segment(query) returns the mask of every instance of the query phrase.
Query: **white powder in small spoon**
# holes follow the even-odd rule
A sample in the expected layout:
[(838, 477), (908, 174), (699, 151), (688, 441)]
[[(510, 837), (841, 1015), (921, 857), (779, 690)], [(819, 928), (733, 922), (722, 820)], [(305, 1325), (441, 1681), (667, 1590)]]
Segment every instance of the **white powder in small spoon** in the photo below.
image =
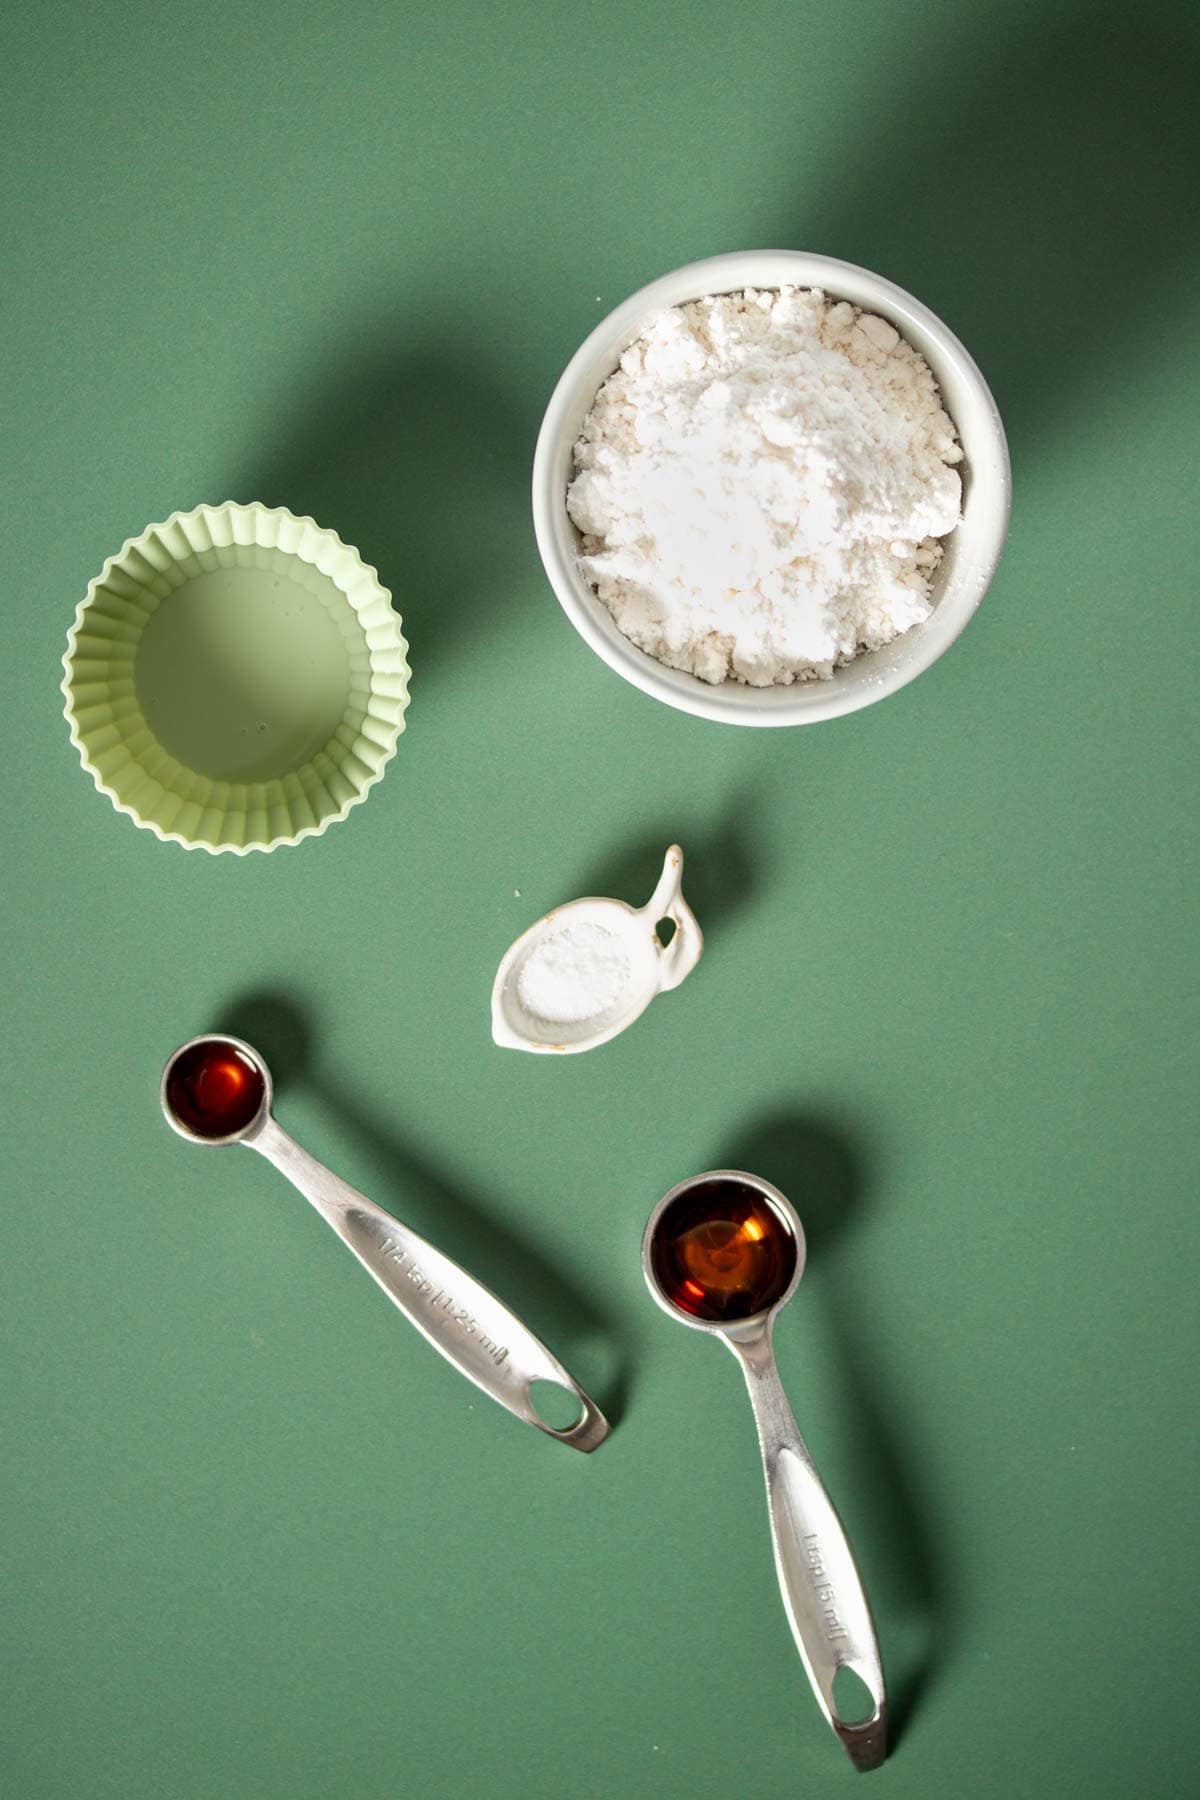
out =
[(630, 979), (630, 962), (616, 935), (598, 924), (585, 922), (570, 924), (539, 943), (522, 962), (517, 979), (518, 1000), (528, 1014), (551, 1024), (574, 1024), (602, 1015), (619, 999)]

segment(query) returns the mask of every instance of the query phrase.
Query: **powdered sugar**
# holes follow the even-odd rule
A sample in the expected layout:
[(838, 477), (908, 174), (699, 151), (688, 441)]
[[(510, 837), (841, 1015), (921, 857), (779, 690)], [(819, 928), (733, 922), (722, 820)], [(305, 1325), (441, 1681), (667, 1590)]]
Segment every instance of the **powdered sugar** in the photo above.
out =
[(531, 1016), (551, 1024), (573, 1024), (599, 1017), (621, 998), (632, 974), (629, 958), (616, 934), (593, 922), (570, 924), (536, 945), (521, 965), (516, 984), (520, 1004)]
[(759, 687), (825, 675), (863, 649), (878, 648), (930, 614), (929, 579), (961, 511), (960, 448), (928, 365), (888, 322), (814, 290), (786, 288), (718, 296), (668, 310), (628, 351), (597, 396), (577, 444), (567, 509), (583, 536), (581, 568), (626, 635), (660, 660), (714, 683), (731, 678)]

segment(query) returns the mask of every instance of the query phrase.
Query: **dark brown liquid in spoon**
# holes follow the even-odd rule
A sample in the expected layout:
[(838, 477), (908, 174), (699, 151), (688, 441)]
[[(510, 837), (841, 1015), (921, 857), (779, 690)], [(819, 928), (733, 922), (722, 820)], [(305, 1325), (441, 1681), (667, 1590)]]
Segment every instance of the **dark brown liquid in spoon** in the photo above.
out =
[(681, 1310), (707, 1320), (729, 1323), (767, 1310), (784, 1293), (796, 1268), (797, 1252), (794, 1234), (758, 1189), (737, 1181), (715, 1180), (691, 1186), (668, 1206), (657, 1224), (651, 1248), (653, 1272), (665, 1296)]
[(185, 1050), (173, 1063), (166, 1084), (167, 1103), (174, 1116), (193, 1135), (208, 1139), (218, 1139), (234, 1135), (251, 1123), (261, 1106), (266, 1086), (259, 1068), (239, 1047), (223, 1039), (205, 1039)]

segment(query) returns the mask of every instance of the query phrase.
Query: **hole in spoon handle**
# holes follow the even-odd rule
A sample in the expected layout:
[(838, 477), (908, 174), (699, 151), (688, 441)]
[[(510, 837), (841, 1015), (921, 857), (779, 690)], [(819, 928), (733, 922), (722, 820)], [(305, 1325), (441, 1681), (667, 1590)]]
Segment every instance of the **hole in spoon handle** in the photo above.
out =
[[(643, 915), (651, 920), (657, 939), (659, 982), (660, 991), (667, 991), (679, 985), (699, 960), (703, 947), (703, 933), (682, 892), (683, 851), (679, 845), (673, 845), (667, 850), (662, 873), (653, 895), (643, 910)], [(663, 944), (658, 927), (668, 919), (673, 929), (668, 941)]]
[(878, 1702), (875, 1714), (870, 1719), (854, 1724), (844, 1724), (835, 1717), (832, 1721), (834, 1730), (855, 1767), (861, 1772), (868, 1772), (881, 1766), (886, 1758), (887, 1740), (887, 1711), (885, 1702)]
[(886, 1754), (886, 1704), (882, 1684), (873, 1681), (873, 1671), (860, 1665), (856, 1659), (848, 1658), (835, 1671), (831, 1692), (830, 1723), (855, 1767), (863, 1771), (880, 1766)]
[[(579, 1415), (569, 1426), (557, 1427), (542, 1417), (535, 1398), (531, 1395), (532, 1416), (529, 1421), (546, 1434), (584, 1453), (590, 1453), (606, 1439), (611, 1429), (605, 1416), (583, 1391), (573, 1383), (568, 1387), (558, 1384), (564, 1397), (569, 1396), (576, 1404)], [(532, 1387), (550, 1386), (549, 1383), (535, 1382)]]

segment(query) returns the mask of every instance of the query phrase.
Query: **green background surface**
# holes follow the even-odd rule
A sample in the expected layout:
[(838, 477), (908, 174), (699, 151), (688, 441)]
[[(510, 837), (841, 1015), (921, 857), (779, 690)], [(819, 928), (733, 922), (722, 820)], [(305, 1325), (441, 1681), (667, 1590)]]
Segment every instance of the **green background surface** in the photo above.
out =
[[(882, 0), (848, 4), (188, 6), (116, 5), (7, 8), (4, 21), (4, 765), (3, 1776), (15, 1800), (648, 1800), (843, 1792), (857, 1778), (814, 1711), (776, 1592), (751, 1422), (733, 1362), (651, 1306), (638, 1265), (641, 1224), (668, 1185), (708, 1165), (746, 1164), (782, 1184), (810, 1228), (810, 1269), (777, 1337), (782, 1374), (870, 1585), (899, 1720), (894, 1754), (872, 1789), (893, 1796), (1174, 1796), (1193, 1791), (1196, 1237), (1188, 988), (1195, 685), (1183, 651), (1195, 606), (1195, 123), (1200, 55), (1194, 9)], [(593, 323), (638, 285), (698, 255), (771, 244), (860, 260), (914, 291), (960, 333), (991, 381), (1010, 432), (1017, 495), (1009, 550), (981, 614), (946, 658), (901, 694), (849, 719), (785, 733), (728, 730), (663, 709), (620, 681), (575, 637), (539, 570), (526, 493), (534, 436), (555, 377)], [(110, 551), (171, 509), (233, 497), (310, 511), (376, 563), (402, 611), (415, 670), (407, 733), (381, 787), (320, 841), (245, 861), (162, 846), (91, 790), (60, 719), (59, 659), (77, 598)], [(287, 1186), (249, 1155), (196, 1153), (163, 1129), (155, 1082), (174, 1043), (215, 1023), (241, 1026), (275, 1065), (280, 1116), (313, 1150), (499, 1288), (607, 1403), (618, 1429), (591, 1459), (518, 1427), (424, 1347)], [(643, 901), (675, 836), (709, 945), (700, 970), (617, 1043), (560, 1063), (498, 1051), (488, 1037), (489, 982), (508, 941), (546, 906), (591, 890)]]

